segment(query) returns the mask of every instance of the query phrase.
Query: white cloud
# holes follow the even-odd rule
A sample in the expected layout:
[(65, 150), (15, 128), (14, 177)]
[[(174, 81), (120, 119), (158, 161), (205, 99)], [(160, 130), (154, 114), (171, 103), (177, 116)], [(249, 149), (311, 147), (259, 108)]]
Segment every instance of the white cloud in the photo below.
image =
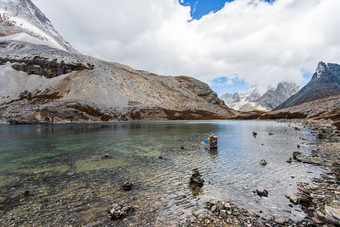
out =
[(210, 14), (197, 21), (187, 22), (191, 19), (189, 7), (183, 7), (175, 0), (128, 0), (106, 0), (94, 1), (72, 0), (32, 0), (50, 19), (60, 33), (77, 49), (85, 54), (91, 55), (105, 60), (123, 63), (138, 69), (142, 69), (165, 75), (189, 75), (206, 82), (221, 77), (231, 77), (236, 74), (250, 84), (258, 84), (266, 86), (285, 80), (299, 82), (303, 80), (301, 69), (313, 72), (320, 60), (340, 63), (340, 7), (340, 0), (276, 0), (272, 5), (259, 0), (239, 0), (229, 3), (219, 12)]

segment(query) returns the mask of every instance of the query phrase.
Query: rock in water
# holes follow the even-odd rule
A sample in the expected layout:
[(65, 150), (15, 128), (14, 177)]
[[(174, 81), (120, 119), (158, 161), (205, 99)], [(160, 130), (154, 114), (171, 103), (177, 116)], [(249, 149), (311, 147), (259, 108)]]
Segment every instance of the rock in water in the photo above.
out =
[(262, 190), (256, 189), (257, 196), (258, 195), (261, 197), (268, 197), (268, 191), (264, 189), (265, 190)]
[(125, 217), (126, 217), (129, 212), (133, 212), (134, 210), (135, 209), (131, 206), (123, 205), (113, 204), (111, 209), (108, 212), (108, 217), (115, 220), (117, 219), (121, 219)]
[(299, 151), (294, 151), (293, 154), (293, 158), (296, 160), (299, 158), (297, 157), (301, 155), (301, 152)]
[(126, 183), (122, 184), (123, 189), (126, 191), (128, 191), (132, 189), (133, 185), (131, 182), (124, 182)]
[(192, 176), (190, 178), (190, 183), (189, 187), (192, 191), (194, 196), (198, 195), (198, 194), (200, 190), (203, 186), (204, 185), (204, 181), (202, 177), (202, 176), (197, 168), (196, 168), (192, 170)]
[(264, 165), (263, 166), (267, 165), (266, 159), (265, 161), (264, 159), (260, 161), (260, 165)]
[(193, 172), (191, 177), (190, 180), (190, 184), (194, 184), (201, 187), (204, 185), (204, 179), (203, 181), (202, 176), (197, 168), (193, 169), (192, 172)]
[(209, 141), (210, 150), (217, 150), (217, 146), (218, 138), (217, 136), (211, 135)]

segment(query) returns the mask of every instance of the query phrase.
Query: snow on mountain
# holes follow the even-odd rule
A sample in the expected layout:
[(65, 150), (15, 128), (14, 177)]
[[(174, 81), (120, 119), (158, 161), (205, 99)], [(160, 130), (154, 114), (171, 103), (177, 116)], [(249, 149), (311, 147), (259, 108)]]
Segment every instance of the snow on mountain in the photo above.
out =
[[(50, 22), (42, 12), (29, 0), (0, 0), (0, 22), (11, 26), (1, 26), (0, 31), (0, 36), (9, 36), (7, 39), (20, 40), (26, 42), (38, 39), (44, 42), (40, 44), (46, 45), (65, 51), (72, 53), (79, 53), (65, 40), (64, 40), (54, 28)], [(26, 33), (25, 38), (21, 33)], [(16, 34), (20, 34), (16, 36), (12, 36)], [(36, 44), (36, 40), (35, 42), (32, 44)]]
[(313, 75), (311, 81), (306, 85), (297, 93), (281, 104), (276, 108), (278, 110), (290, 107), (296, 106), (319, 99), (327, 98), (327, 97), (340, 94), (340, 65), (338, 64), (320, 62), (317, 67), (316, 71)]
[(34, 122), (38, 121), (47, 122), (69, 122), (147, 120), (189, 120), (224, 119), (235, 114), (234, 110), (228, 109), (207, 84), (193, 78), (182, 76), (178, 77), (168, 76), (162, 76), (147, 72), (133, 69), (128, 66), (107, 62), (87, 56), (79, 54), (57, 33), (50, 22), (30, 0), (0, 0), (0, 106), (0, 122), (13, 122), (13, 120)]
[(281, 82), (271, 88), (261, 96), (256, 86), (252, 86), (246, 90), (238, 92), (232, 95), (228, 94), (221, 96), (221, 99), (224, 100), (227, 105), (228, 106), (234, 109), (242, 111), (254, 111), (252, 110), (268, 111), (272, 110), (278, 106), (300, 90), (300, 88), (297, 84), (288, 82)]
[(249, 89), (238, 91), (237, 93), (233, 94), (226, 93), (219, 98), (222, 99), (228, 107), (238, 110), (243, 106), (250, 102), (252, 102), (256, 100), (261, 97), (260, 93), (258, 89), (255, 85), (253, 85), (248, 88)]

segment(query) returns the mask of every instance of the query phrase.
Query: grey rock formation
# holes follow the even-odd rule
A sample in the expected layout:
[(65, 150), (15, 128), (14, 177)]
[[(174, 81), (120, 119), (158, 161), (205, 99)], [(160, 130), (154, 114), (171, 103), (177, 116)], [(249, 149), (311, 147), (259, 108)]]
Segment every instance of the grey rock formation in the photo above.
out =
[[(31, 0), (0, 0), (0, 8), (2, 12), (0, 27), (0, 36), (6, 36), (25, 33), (29, 36), (26, 37), (33, 37), (43, 42), (47, 42), (53, 45), (57, 48), (67, 51), (71, 53), (78, 53), (55, 29), (47, 17), (33, 4)], [(20, 37), (15, 36), (16, 39), (22, 39), (23, 37), (21, 34)]]
[(324, 62), (320, 62), (317, 67), (316, 71), (313, 76), (310, 82), (305, 86), (296, 94), (277, 107), (276, 110), (282, 109), (298, 105), (320, 99), (340, 94), (340, 65), (336, 64), (330, 64), (332, 63), (325, 64)]
[(270, 89), (256, 101), (258, 104), (264, 107), (269, 110), (272, 110), (285, 101), (300, 90), (300, 88), (296, 83), (288, 82), (282, 82), (275, 86), (276, 87)]
[(265, 93), (261, 96), (256, 86), (252, 86), (248, 89), (244, 91), (240, 91), (232, 95), (227, 93), (220, 98), (225, 101), (226, 105), (237, 110), (244, 111), (252, 111), (256, 110), (265, 111), (269, 111), (275, 109), (279, 105), (298, 92), (300, 88), (297, 84), (289, 82), (281, 82), (274, 87), (270, 89)]

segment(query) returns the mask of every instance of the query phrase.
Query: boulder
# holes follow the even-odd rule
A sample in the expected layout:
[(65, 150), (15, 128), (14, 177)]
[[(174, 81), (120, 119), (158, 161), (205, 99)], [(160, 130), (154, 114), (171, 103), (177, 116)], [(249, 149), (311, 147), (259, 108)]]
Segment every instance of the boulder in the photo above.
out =
[(133, 212), (134, 210), (134, 208), (132, 206), (124, 205), (113, 204), (111, 209), (108, 212), (108, 217), (114, 220), (121, 219), (125, 217), (126, 217), (129, 212)]
[(260, 161), (259, 164), (264, 166), (267, 165), (266, 159), (265, 161), (264, 159)]
[(256, 189), (256, 192), (258, 196), (263, 197), (268, 197), (268, 191), (266, 189), (262, 190)]
[(128, 191), (132, 189), (133, 185), (131, 182), (124, 182), (126, 183), (122, 184), (123, 189), (126, 191)]

